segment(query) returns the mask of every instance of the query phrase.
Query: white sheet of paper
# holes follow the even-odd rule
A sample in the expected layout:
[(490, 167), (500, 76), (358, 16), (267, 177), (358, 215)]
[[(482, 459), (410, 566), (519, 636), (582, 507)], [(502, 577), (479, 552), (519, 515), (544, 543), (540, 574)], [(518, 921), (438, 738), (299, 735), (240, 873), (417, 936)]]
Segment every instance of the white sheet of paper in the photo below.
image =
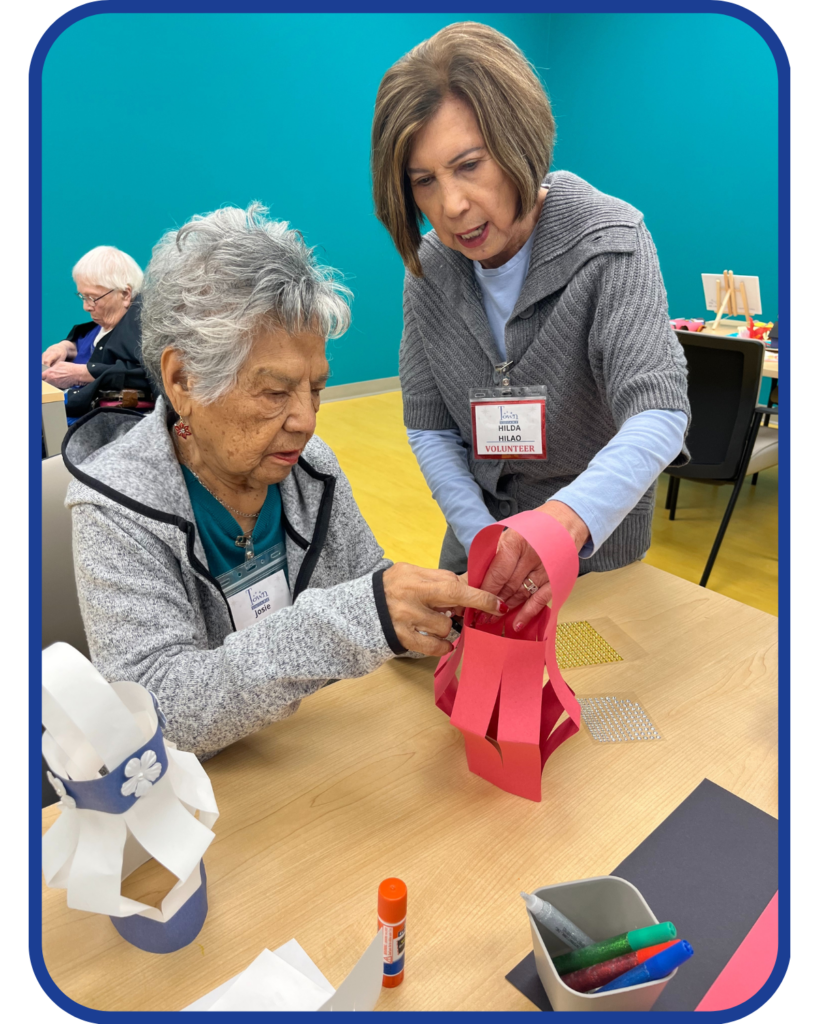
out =
[(295, 938), (275, 950), (274, 954), (299, 971), (330, 995), (335, 993), (334, 988), (300, 945)]
[(327, 1001), (327, 991), (269, 950), (264, 950), (237, 979), (234, 983), (211, 1007), (211, 1011), (315, 1011)]
[(365, 952), (347, 977), (338, 988), (333, 996), (319, 1008), (323, 1011), (373, 1011), (382, 991), (383, 969), (383, 943), (382, 934), (379, 929)]
[[(334, 991), (333, 987), (299, 944), (295, 938), (278, 948), (271, 954), (281, 959), (313, 982), (326, 993), (332, 995)], [(214, 1005), (235, 983), (241, 976), (241, 972), (185, 1008), (184, 1011), (209, 1011)], [(265, 949), (265, 953), (271, 952)]]
[[(274, 952), (266, 950), (244, 971), (185, 1008), (186, 1011), (269, 1010), (372, 1011), (382, 990), (383, 962), (381, 932), (375, 936), (363, 955), (336, 992), (295, 939), (291, 940)], [(296, 982), (300, 987), (295, 997), (302, 1005), (282, 1004), (294, 996), (292, 986)], [(319, 991), (322, 997), (313, 1005), (304, 1005), (313, 1001)], [(254, 974), (249, 980), (245, 977), (252, 969)]]

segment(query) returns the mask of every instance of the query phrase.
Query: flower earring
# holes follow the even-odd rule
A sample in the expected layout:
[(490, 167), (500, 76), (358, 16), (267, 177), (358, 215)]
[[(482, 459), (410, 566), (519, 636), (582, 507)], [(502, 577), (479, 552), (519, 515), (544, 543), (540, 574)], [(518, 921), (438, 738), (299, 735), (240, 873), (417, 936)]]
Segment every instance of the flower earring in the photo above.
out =
[(189, 425), (180, 418), (175, 424), (173, 428), (180, 439), (185, 440), (192, 435), (192, 431)]

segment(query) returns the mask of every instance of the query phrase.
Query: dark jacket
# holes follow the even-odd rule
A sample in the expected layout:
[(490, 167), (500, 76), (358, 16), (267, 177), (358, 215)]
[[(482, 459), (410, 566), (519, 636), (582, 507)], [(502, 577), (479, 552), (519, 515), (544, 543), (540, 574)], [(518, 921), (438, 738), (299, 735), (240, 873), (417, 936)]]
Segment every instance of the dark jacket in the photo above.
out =
[[(141, 299), (136, 297), (120, 321), (96, 345), (87, 364), (88, 371), (95, 379), (87, 384), (68, 389), (66, 393), (66, 412), (69, 417), (80, 417), (90, 410), (95, 399), (100, 391), (120, 391), (124, 388), (131, 388), (143, 391), (148, 396), (154, 396), (154, 388), (141, 361), (141, 334), (140, 325)], [(75, 343), (96, 326), (93, 321), (73, 326), (66, 339)]]

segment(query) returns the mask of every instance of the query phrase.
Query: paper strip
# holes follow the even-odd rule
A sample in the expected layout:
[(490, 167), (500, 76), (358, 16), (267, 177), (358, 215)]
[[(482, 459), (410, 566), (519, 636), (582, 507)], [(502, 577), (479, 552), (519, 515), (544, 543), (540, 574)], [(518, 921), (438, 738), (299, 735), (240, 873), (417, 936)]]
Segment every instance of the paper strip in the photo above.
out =
[(134, 805), (124, 816), (129, 828), (137, 840), (152, 856), (180, 879), (185, 879), (190, 875), (214, 838), (213, 832), (198, 821), (180, 804), (173, 790), (170, 778), (166, 776), (155, 783), (149, 793), (136, 801)]
[(126, 835), (125, 816), (104, 814), (90, 810), (74, 810), (80, 824), (79, 834), (67, 889), (67, 904), (70, 908), (101, 913), (118, 914), (121, 902), (121, 878), (123, 851)]
[[(48, 731), (56, 735), (61, 731), (53, 727), (49, 719), (55, 703), (81, 734), (83, 746), (91, 745), (110, 771), (117, 766), (145, 741), (132, 715), (102, 677), (85, 657), (66, 643), (56, 643), (43, 651), (44, 723)], [(69, 750), (69, 755), (76, 761), (75, 751)], [(49, 717), (45, 716), (47, 702), (49, 707)]]
[(754, 996), (761, 989), (772, 973), (778, 952), (778, 892), (769, 903), (728, 963), (696, 1008), (697, 1011), (724, 1011), (738, 1006)]

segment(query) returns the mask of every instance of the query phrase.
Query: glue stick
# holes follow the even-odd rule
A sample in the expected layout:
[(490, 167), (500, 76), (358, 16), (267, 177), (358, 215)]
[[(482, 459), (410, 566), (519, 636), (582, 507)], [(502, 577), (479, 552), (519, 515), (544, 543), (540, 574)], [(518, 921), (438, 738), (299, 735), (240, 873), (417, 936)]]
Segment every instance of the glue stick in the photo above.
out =
[(388, 878), (381, 883), (378, 890), (378, 926), (383, 932), (383, 987), (396, 987), (402, 983), (404, 976), (406, 916), (407, 908), (407, 888), (404, 882), (397, 878)]

